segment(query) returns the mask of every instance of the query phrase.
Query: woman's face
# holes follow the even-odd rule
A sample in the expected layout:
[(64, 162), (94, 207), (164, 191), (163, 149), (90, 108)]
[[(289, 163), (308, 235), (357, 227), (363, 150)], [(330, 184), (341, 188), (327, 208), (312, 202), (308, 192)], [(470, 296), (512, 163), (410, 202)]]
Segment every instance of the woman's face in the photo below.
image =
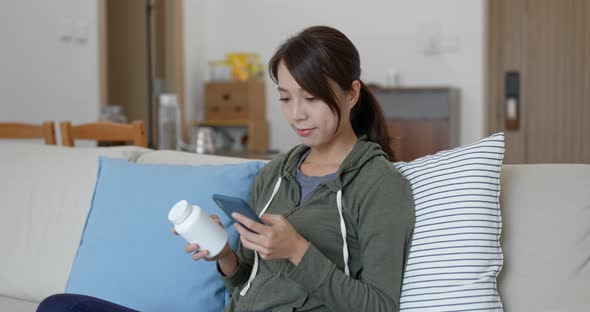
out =
[[(292, 76), (282, 61), (279, 65), (277, 74), (278, 82), (278, 89), (283, 113), (289, 124), (300, 138), (303, 144), (310, 147), (315, 147), (325, 145), (333, 141), (346, 126), (350, 127), (349, 116), (350, 112), (350, 108), (346, 109), (347, 105), (340, 105), (341, 111), (341, 118), (340, 127), (338, 127), (338, 116), (330, 108), (327, 103), (303, 90)], [(344, 99), (343, 93), (338, 87), (339, 100)]]

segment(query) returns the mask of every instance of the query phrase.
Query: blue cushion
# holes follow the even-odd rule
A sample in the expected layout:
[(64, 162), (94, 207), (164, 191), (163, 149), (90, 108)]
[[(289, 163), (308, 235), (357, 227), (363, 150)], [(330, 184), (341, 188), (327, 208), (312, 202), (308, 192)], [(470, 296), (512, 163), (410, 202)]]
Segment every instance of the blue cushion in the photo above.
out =
[(238, 197), (248, 200), (253, 180), (264, 164), (260, 162), (249, 162), (235, 165), (203, 166), (137, 164), (115, 159), (101, 158), (92, 206), (87, 221), (66, 289), (66, 293), (76, 293), (99, 297), (140, 311), (221, 311), (229, 297), (220, 279), (214, 262), (195, 261), (184, 252), (185, 240), (171, 233), (172, 225), (167, 218), (170, 208), (182, 198), (203, 208), (209, 213), (217, 213), (229, 233), (231, 246), (236, 249), (238, 236), (230, 221), (212, 200), (212, 195), (216, 193)]

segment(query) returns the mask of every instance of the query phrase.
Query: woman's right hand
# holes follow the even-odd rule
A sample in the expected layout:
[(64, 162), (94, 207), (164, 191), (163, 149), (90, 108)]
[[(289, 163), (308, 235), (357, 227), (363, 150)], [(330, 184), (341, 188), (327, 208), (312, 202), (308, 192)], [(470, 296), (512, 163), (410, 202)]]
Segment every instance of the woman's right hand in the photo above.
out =
[[(206, 257), (209, 251), (205, 249), (201, 250), (199, 244), (193, 244), (187, 243), (184, 249), (186, 253), (192, 253), (192, 258), (196, 261), (203, 259), (206, 261), (215, 261), (234, 258), (235, 256), (228, 242), (224, 248), (219, 254), (214, 257), (210, 258)], [(211, 217), (217, 224), (223, 228), (223, 225), (220, 220), (218, 216), (212, 213)], [(172, 231), (175, 235), (179, 235), (173, 226)]]

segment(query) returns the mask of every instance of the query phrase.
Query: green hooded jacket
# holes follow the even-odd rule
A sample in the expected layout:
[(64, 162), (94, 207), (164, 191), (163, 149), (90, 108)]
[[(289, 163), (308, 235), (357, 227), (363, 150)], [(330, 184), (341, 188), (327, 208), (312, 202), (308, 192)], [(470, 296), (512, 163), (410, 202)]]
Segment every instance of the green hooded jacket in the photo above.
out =
[[(311, 243), (297, 267), (287, 260), (263, 260), (240, 244), (237, 254), (239, 263), (235, 274), (221, 278), (232, 293), (231, 300), (223, 311), (398, 311), (403, 274), (409, 251), (415, 220), (414, 200), (409, 184), (391, 164), (378, 144), (368, 141), (365, 136), (361, 136), (338, 170), (334, 180), (320, 184), (303, 204), (299, 206), (300, 188), (295, 176), (298, 162), (308, 146), (299, 145), (267, 164), (255, 179), (249, 204), (260, 214), (264, 207), (269, 203), (266, 213), (283, 215), (301, 236)], [(254, 267), (256, 272), (248, 283)], [(342, 218), (345, 226), (344, 231), (341, 225)]]

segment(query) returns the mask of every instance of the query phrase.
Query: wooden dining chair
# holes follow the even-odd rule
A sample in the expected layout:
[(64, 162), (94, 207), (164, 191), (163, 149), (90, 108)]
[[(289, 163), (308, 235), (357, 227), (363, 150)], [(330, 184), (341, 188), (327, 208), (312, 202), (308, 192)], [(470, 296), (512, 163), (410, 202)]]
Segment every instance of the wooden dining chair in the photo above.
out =
[(24, 123), (10, 122), (0, 122), (0, 139), (44, 139), (45, 144), (52, 145), (56, 145), (56, 140), (55, 127), (53, 122), (45, 122), (41, 125)]
[(143, 121), (134, 121), (130, 124), (125, 124), (109, 122), (105, 122), (87, 123), (74, 126), (69, 122), (60, 122), (62, 145), (73, 147), (74, 145), (74, 140), (95, 140), (98, 142), (130, 142), (134, 145), (142, 147), (147, 147), (147, 140)]

